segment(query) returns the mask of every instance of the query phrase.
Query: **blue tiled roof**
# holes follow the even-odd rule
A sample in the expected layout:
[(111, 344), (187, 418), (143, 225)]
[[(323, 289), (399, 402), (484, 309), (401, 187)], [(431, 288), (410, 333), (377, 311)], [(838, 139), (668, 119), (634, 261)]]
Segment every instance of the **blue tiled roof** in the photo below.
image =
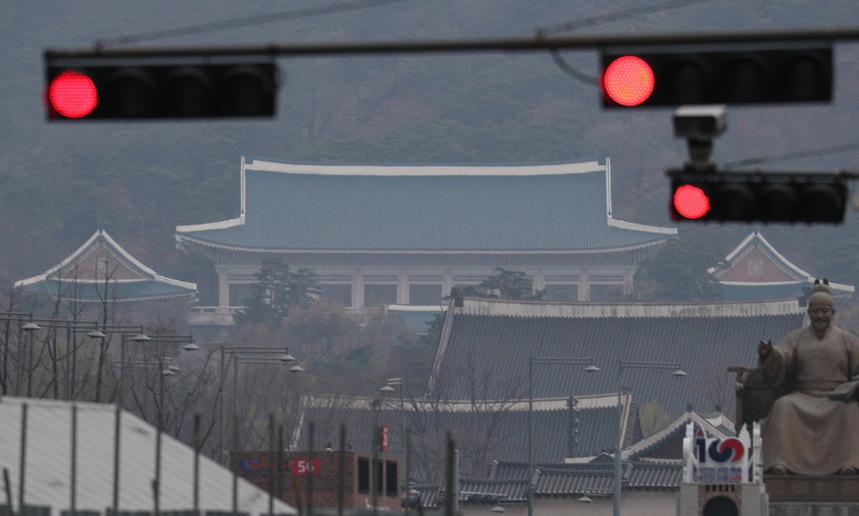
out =
[(197, 292), (196, 284), (172, 279), (159, 274), (136, 259), (124, 249), (103, 229), (99, 229), (77, 250), (51, 269), (40, 275), (15, 282), (14, 287), (19, 293), (39, 295), (46, 294), (52, 298), (72, 299), (82, 303), (100, 303), (107, 299), (116, 302), (132, 302), (161, 299), (194, 297)]
[(310, 166), (256, 162), (243, 165), (242, 215), (236, 220), (177, 227), (177, 238), (209, 246), (248, 250), (299, 250), (393, 252), (460, 252), (607, 251), (659, 243), (676, 230), (612, 220), (610, 212), (608, 167), (595, 163), (523, 167), (388, 167)]

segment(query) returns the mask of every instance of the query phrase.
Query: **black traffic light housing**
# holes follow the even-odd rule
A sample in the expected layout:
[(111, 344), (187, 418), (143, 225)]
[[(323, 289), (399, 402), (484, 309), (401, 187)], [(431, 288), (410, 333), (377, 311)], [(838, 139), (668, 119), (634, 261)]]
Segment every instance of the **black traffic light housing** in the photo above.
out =
[(667, 172), (670, 179), (672, 196), (670, 207), (672, 218), (677, 221), (694, 220), (706, 222), (820, 223), (839, 223), (843, 221), (848, 198), (847, 177), (840, 173), (791, 172), (733, 172), (717, 171), (715, 167), (705, 168), (688, 166), (682, 169), (672, 169)]
[[(256, 117), (273, 117), (276, 110), (278, 75), (273, 56), (261, 56), (231, 55), (111, 57), (55, 58), (45, 55), (47, 116), (50, 120), (144, 119), (174, 119)], [(66, 87), (64, 80), (69, 77), (73, 79)]]
[[(602, 71), (600, 83), (604, 107), (643, 106), (674, 106), (696, 104), (759, 104), (805, 102), (828, 102), (832, 100), (833, 66), (832, 47), (830, 43), (793, 41), (778, 43), (715, 44), (630, 47), (606, 47), (601, 51)], [(649, 80), (652, 90), (645, 99), (632, 104), (625, 104), (613, 100), (606, 70), (616, 60), (625, 56), (636, 56), (649, 65), (651, 72), (628, 74), (621, 81)]]

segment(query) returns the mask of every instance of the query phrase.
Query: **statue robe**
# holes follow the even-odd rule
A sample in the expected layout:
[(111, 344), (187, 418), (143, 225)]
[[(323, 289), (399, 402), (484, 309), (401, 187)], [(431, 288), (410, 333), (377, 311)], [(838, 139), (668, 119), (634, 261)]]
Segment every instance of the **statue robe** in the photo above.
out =
[(762, 447), (764, 472), (776, 464), (782, 464), (792, 473), (807, 475), (835, 475), (843, 466), (852, 466), (859, 471), (859, 401), (833, 401), (828, 398), (829, 392), (859, 373), (859, 337), (833, 326), (824, 339), (819, 340), (809, 326), (789, 333), (773, 349), (766, 361), (762, 364), (764, 376), (773, 387), (788, 385), (792, 389), (790, 393), (777, 399), (762, 426)]

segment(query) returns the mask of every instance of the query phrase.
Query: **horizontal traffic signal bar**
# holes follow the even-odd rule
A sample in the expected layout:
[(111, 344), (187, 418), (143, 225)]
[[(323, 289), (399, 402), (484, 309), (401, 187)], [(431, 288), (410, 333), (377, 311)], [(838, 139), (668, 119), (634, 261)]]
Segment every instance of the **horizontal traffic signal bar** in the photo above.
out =
[(701, 169), (688, 167), (683, 169), (672, 169), (667, 172), (671, 182), (670, 211), (673, 219), (679, 221), (791, 223), (842, 223), (848, 197), (848, 175), (841, 173), (791, 172), (724, 172), (713, 169)]
[(159, 119), (229, 118), (236, 117), (270, 117), (275, 114), (278, 80), (276, 64), (270, 56), (210, 56), (188, 57), (154, 57), (144, 56), (117, 58), (51, 58), (46, 60), (46, 105), (48, 120)]
[(828, 102), (832, 100), (833, 69), (832, 46), (828, 43), (789, 42), (776, 43), (696, 45), (665, 47), (612, 48), (602, 51), (600, 83), (604, 107), (639, 107), (714, 104), (761, 104), (807, 102)]
[[(189, 118), (274, 115), (277, 80), (273, 61), (275, 57), (444, 53), (509, 52), (603, 49), (644, 45), (666, 47), (681, 45), (718, 44), (746, 44), (780, 41), (805, 42), (809, 41), (828, 42), (859, 39), (859, 29), (829, 29), (825, 30), (809, 30), (629, 35), (577, 35), (560, 37), (539, 33), (530, 38), (506, 39), (434, 41), (355, 42), (316, 44), (214, 47), (128, 48), (104, 48), (69, 50), (48, 49), (44, 52), (47, 80), (48, 120), (76, 120), (136, 118)], [(267, 82), (274, 85), (270, 98), (262, 94), (248, 97), (257, 103), (242, 103), (237, 109), (229, 106), (229, 95), (216, 79), (225, 71), (217, 70), (211, 60), (261, 58), (270, 62), (257, 64), (257, 79), (270, 79), (257, 82), (257, 89), (267, 90)], [(208, 77), (209, 87), (196, 83), (197, 93), (212, 92), (215, 103), (210, 105), (207, 98), (197, 98), (197, 106), (193, 105), (193, 79), (181, 88), (176, 88), (174, 97), (156, 92), (156, 100), (184, 100), (178, 107), (162, 102), (155, 107), (140, 105), (150, 100), (146, 94), (138, 92), (138, 100), (132, 102), (133, 88), (148, 92), (160, 90), (152, 86), (166, 82), (167, 69), (159, 68), (163, 59), (188, 59), (199, 72), (197, 77)], [(130, 73), (140, 79), (135, 86), (128, 85), (121, 88), (128, 96), (128, 102), (106, 108), (104, 80), (108, 80), (110, 69), (131, 68), (142, 59), (149, 59), (149, 65), (139, 73)], [(54, 82), (63, 71), (69, 73), (54, 86)]]
[(205, 55), (263, 55), (287, 57), (294, 56), (369, 54), (455, 53), (544, 51), (558, 49), (581, 50), (636, 46), (659, 46), (713, 44), (738, 44), (787, 41), (802, 42), (816, 41), (820, 42), (853, 41), (859, 40), (859, 28), (829, 28), (821, 29), (765, 31), (736, 31), (636, 34), (583, 34), (556, 36), (538, 33), (532, 37), (471, 40), (432, 40), (318, 43), (283, 45), (209, 47), (108, 48), (63, 50), (50, 48), (44, 52), (45, 59), (59, 58), (158, 57), (179, 56), (190, 57)]

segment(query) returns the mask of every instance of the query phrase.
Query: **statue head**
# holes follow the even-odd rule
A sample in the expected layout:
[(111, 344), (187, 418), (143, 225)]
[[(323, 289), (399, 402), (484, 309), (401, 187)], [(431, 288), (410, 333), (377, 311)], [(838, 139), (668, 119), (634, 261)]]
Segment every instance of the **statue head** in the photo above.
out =
[(817, 279), (813, 285), (808, 301), (808, 307), (807, 312), (810, 318), (812, 331), (820, 337), (824, 336), (831, 325), (835, 314), (834, 300), (832, 294), (832, 290), (825, 278), (822, 283)]

